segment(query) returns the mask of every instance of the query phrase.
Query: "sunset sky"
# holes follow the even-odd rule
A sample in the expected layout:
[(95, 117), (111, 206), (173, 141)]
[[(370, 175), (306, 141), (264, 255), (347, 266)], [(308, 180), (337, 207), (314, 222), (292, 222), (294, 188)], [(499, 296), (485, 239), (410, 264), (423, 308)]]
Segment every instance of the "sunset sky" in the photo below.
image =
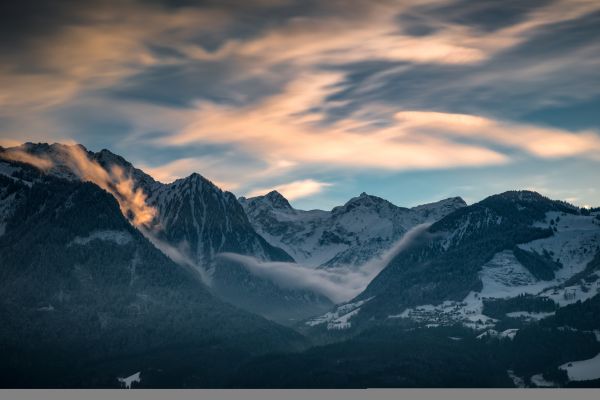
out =
[(27, 141), (81, 143), (94, 152), (107, 147), (165, 183), (196, 171), (238, 195), (253, 196), (277, 188), (299, 208), (331, 208), (364, 191), (406, 207), (460, 194), (469, 203), (509, 189), (529, 189), (579, 205), (600, 206), (600, 0), (489, 1), (445, 0), (403, 1), (294, 1), (290, 0), (172, 1), (125, 1), (22, 1), (0, 5), (0, 145), (8, 147)]

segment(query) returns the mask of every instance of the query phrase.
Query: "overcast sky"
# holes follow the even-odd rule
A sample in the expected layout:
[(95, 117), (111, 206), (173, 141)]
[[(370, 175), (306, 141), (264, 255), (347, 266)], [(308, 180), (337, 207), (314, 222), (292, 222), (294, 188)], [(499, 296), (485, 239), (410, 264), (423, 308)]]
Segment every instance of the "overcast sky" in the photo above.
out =
[(243, 0), (235, 1), (22, 1), (0, 5), (0, 146), (10, 146), (25, 142), (78, 142), (95, 151), (108, 147), (165, 183), (196, 171), (238, 195), (255, 195), (277, 188), (297, 207), (329, 209), (364, 191), (406, 207), (459, 194), (470, 203), (508, 189), (530, 189), (580, 205), (600, 205), (600, 2), (592, 0), (518, 1), (507, 0), (341, 1)]

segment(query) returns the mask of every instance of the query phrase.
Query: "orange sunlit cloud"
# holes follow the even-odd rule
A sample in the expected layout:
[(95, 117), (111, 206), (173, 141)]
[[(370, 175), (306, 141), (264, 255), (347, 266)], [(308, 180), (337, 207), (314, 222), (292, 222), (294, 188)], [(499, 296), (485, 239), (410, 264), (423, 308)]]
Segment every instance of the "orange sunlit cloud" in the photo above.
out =
[(313, 195), (320, 192), (325, 188), (332, 185), (329, 183), (321, 182), (311, 179), (306, 179), (304, 180), (300, 180), (267, 188), (255, 189), (246, 194), (247, 197), (252, 197), (266, 194), (271, 191), (276, 190), (289, 200), (294, 200)]
[[(508, 147), (539, 157), (548, 158), (577, 155), (594, 158), (600, 149), (600, 137), (594, 132), (573, 132), (495, 120), (482, 116), (414, 110), (393, 112), (388, 125), (376, 126), (359, 112), (329, 124), (320, 124), (325, 118), (321, 112), (313, 111), (335, 88), (343, 78), (335, 74), (304, 75), (280, 93), (248, 107), (228, 107), (206, 102), (200, 104), (190, 123), (174, 136), (160, 139), (162, 143), (172, 146), (180, 146), (192, 143), (212, 143), (236, 145), (259, 158), (270, 160), (287, 160), (298, 165), (311, 164), (335, 165), (354, 168), (377, 168), (394, 170), (492, 165), (510, 162), (511, 156), (495, 148), (499, 146)], [(472, 139), (470, 144), (458, 139)], [(377, 108), (372, 105), (371, 114)]]

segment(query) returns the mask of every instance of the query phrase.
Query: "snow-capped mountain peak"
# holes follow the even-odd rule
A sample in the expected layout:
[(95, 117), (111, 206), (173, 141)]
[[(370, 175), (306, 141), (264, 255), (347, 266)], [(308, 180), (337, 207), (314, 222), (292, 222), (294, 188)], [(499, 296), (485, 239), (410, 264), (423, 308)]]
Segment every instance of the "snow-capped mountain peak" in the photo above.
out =
[(254, 197), (249, 199), (241, 198), (248, 202), (260, 203), (263, 205), (268, 206), (274, 209), (287, 210), (292, 210), (292, 207), (286, 198), (276, 190), (273, 190), (265, 195), (261, 196)]
[[(255, 229), (272, 244), (283, 249), (298, 262), (314, 267), (331, 267), (344, 266), (355, 267), (381, 254), (388, 249), (412, 227), (425, 222), (432, 222), (467, 204), (459, 198), (449, 199), (411, 209), (397, 206), (386, 200), (363, 192), (358, 196), (350, 199), (343, 205), (335, 207), (330, 211), (313, 210), (309, 211), (293, 209), (281, 194), (272, 192), (268, 195), (247, 199), (241, 197), (240, 201)], [(274, 200), (281, 206), (273, 207)]]
[(332, 210), (332, 214), (341, 214), (349, 212), (356, 208), (362, 208), (363, 210), (370, 209), (394, 208), (399, 209), (403, 208), (395, 206), (393, 204), (386, 200), (376, 196), (367, 194), (366, 192), (362, 192), (358, 197), (354, 197), (349, 200), (342, 206), (334, 207)]

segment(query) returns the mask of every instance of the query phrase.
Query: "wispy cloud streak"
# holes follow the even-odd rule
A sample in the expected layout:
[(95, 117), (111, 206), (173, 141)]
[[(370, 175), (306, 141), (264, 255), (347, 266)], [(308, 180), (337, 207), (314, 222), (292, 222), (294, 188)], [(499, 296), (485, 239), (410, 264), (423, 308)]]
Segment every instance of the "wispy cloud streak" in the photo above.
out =
[(29, 164), (46, 172), (57, 166), (64, 167), (83, 181), (91, 182), (113, 195), (118, 202), (123, 215), (127, 218), (136, 226), (149, 226), (157, 214), (157, 210), (146, 202), (147, 196), (141, 188), (136, 188), (132, 178), (126, 175), (121, 167), (113, 165), (107, 170), (95, 161), (89, 158), (86, 152), (78, 145), (59, 145), (55, 148), (58, 153), (52, 153), (55, 159), (49, 156), (43, 156), (30, 153), (18, 147), (8, 149), (0, 154), (1, 158)]
[(423, 224), (411, 229), (385, 253), (357, 268), (347, 268), (341, 267), (329, 269), (316, 269), (293, 263), (273, 262), (262, 262), (252, 257), (229, 253), (222, 253), (218, 256), (242, 265), (255, 275), (267, 279), (284, 288), (311, 290), (327, 297), (336, 303), (341, 303), (349, 300), (361, 293), (369, 283), (381, 270), (387, 266), (392, 259), (420, 239), (430, 224)]

